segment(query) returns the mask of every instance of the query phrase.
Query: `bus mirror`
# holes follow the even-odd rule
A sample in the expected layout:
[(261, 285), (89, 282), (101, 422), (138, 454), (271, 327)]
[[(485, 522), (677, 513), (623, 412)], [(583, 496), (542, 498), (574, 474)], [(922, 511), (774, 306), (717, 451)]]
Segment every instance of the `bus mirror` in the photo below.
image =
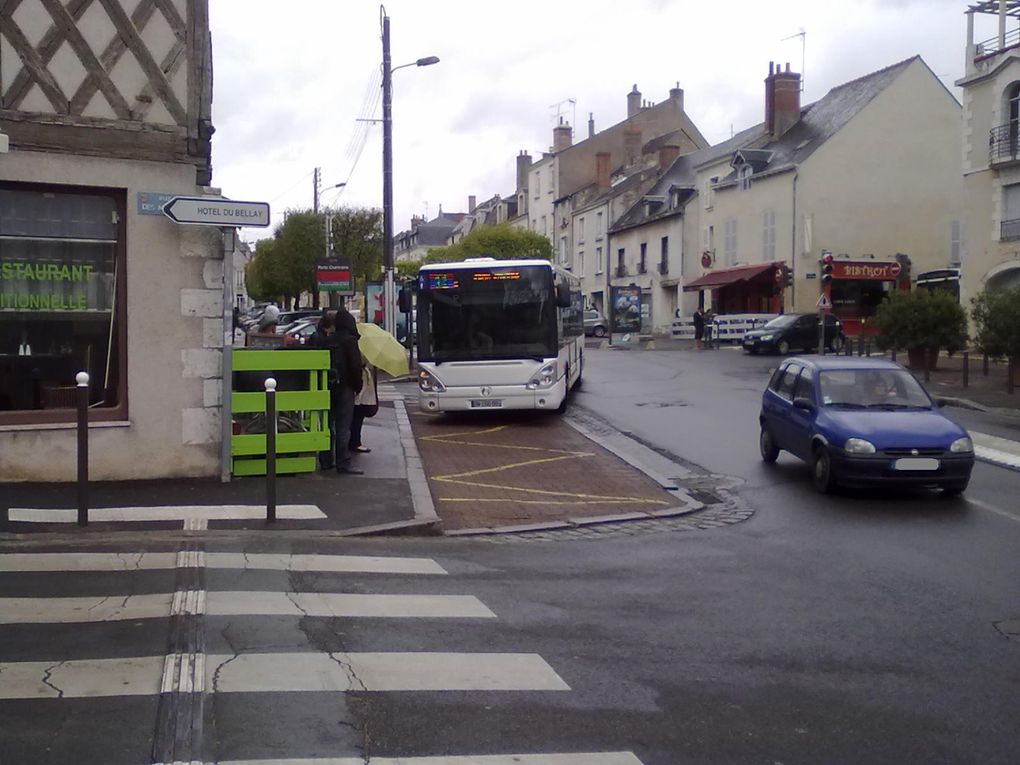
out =
[(567, 308), (571, 306), (571, 297), (569, 287), (566, 283), (562, 282), (556, 285), (556, 306), (562, 308)]
[(411, 290), (405, 287), (399, 290), (398, 295), (398, 308), (401, 313), (410, 313), (412, 310), (412, 301)]

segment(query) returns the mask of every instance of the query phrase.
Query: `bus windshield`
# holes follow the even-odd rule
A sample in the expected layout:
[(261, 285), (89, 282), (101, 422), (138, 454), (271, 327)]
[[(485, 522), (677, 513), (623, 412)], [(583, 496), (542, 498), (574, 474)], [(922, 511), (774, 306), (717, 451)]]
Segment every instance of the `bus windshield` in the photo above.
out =
[(448, 271), (422, 271), (419, 278), (418, 316), (419, 358), (436, 362), (481, 359), (540, 358), (558, 355), (557, 318), (552, 268), (537, 265), (506, 267), (487, 265), (478, 267), (452, 269)]

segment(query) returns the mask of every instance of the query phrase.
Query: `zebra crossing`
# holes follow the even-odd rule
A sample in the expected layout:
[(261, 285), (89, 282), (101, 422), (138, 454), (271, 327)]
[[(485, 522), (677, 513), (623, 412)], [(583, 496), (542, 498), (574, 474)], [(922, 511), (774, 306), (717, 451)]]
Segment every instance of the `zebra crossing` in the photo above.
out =
[[(454, 650), (450, 640), (432, 641), (428, 628), (448, 636), (471, 631), (472, 625), (497, 624), (500, 616), (472, 594), (442, 592), (449, 573), (432, 558), (208, 551), (194, 547), (168, 552), (0, 553), (0, 717), (14, 722), (0, 741), (0, 763), (37, 761), (110, 764), (161, 763), (345, 765), (642, 765), (631, 751), (550, 751), (527, 740), (494, 743), (481, 736), (474, 750), (460, 742), (449, 753), (443, 740), (368, 754), (356, 732), (362, 724), (351, 697), (376, 703), (392, 694), (398, 703), (434, 701), (441, 715), (445, 697), (535, 701), (573, 691), (567, 681), (539, 653), (511, 650)], [(377, 629), (414, 645), (415, 650), (374, 650), (367, 644)], [(92, 746), (53, 739), (51, 728), (63, 735), (93, 738)], [(323, 734), (325, 721), (337, 727), (334, 735)], [(109, 713), (109, 730), (95, 725)]]

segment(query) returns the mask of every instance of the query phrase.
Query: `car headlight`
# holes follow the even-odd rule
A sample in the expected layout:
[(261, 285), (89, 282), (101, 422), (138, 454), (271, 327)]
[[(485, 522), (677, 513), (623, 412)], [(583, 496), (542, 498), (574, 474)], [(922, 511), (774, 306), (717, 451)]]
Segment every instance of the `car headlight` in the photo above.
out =
[(555, 383), (557, 378), (557, 361), (552, 361), (541, 367), (533, 378), (526, 384), (526, 388), (530, 390), (549, 387)]
[(973, 443), (970, 437), (961, 437), (952, 442), (950, 449), (950, 453), (969, 453), (974, 451)]
[(848, 438), (844, 445), (844, 449), (847, 453), (854, 454), (874, 454), (876, 451), (874, 444), (867, 440), (859, 438)]
[(774, 335), (770, 334), (765, 334), (767, 335), (763, 335), (758, 338), (761, 341), (770, 341), (774, 339)]
[(418, 381), (420, 389), (425, 392), (440, 393), (445, 392), (446, 388), (437, 377), (426, 370), (419, 370)]

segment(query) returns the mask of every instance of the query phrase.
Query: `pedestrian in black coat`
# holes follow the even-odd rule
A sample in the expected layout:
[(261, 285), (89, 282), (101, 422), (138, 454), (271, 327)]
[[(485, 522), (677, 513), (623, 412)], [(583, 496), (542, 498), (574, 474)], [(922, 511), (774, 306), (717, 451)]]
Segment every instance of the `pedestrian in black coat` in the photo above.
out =
[[(361, 470), (352, 467), (349, 444), (355, 397), (361, 390), (363, 383), (361, 354), (358, 345), (359, 336), (353, 316), (345, 310), (339, 310), (336, 315), (326, 314), (321, 318), (317, 329), (309, 343), (312, 347), (329, 350), (331, 362), (330, 400), (331, 450), (332, 463), (338, 473), (349, 474), (363, 474)], [(324, 469), (328, 469), (330, 459), (319, 456)]]

